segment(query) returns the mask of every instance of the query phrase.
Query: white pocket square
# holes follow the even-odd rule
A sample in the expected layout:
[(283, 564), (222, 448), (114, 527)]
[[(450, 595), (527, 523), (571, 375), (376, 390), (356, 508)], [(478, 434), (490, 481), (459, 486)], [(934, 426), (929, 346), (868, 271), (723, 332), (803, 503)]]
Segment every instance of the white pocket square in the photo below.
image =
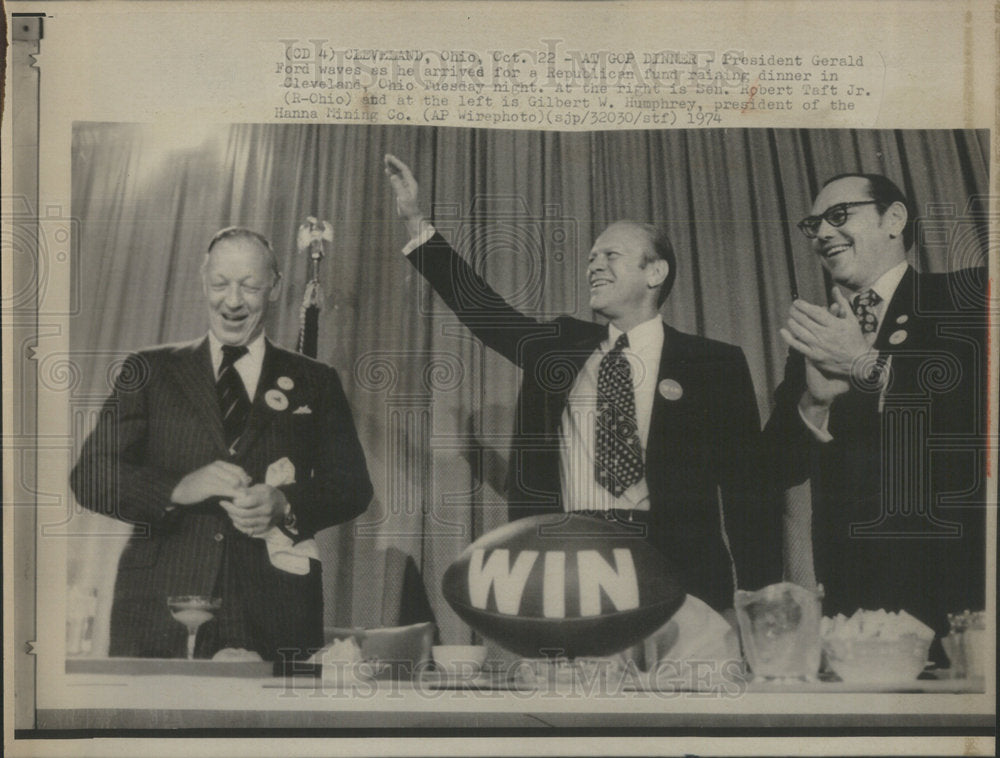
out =
[(300, 414), (311, 414), (312, 412), (311, 408), (307, 405), (304, 405), (297, 408), (293, 411), (293, 415)]

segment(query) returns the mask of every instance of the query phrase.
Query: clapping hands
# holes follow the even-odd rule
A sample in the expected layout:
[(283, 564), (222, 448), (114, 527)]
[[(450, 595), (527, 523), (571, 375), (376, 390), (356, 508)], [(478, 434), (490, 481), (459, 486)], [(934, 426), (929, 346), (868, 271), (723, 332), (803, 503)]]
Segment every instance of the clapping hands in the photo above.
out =
[(823, 308), (800, 299), (793, 301), (785, 328), (780, 329), (781, 336), (788, 345), (802, 353), (823, 375), (848, 379), (854, 373), (859, 373), (864, 365), (871, 366), (870, 353), (874, 351), (863, 334), (857, 320), (853, 317), (850, 305), (838, 287), (833, 288), (834, 301), (829, 308)]
[(833, 303), (826, 309), (800, 299), (793, 302), (785, 328), (780, 329), (781, 336), (788, 345), (803, 354), (806, 364), (806, 391), (800, 401), (800, 408), (811, 418), (821, 418), (836, 397), (848, 392), (852, 375), (861, 378), (866, 368), (870, 368), (874, 359), (874, 349), (865, 337), (857, 320), (853, 315), (849, 302), (839, 288), (833, 287)]

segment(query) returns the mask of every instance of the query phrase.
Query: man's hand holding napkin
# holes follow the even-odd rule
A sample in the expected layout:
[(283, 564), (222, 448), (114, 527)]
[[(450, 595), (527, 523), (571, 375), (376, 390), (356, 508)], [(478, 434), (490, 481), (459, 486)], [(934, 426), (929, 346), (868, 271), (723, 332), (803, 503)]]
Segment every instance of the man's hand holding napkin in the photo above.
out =
[(303, 576), (309, 572), (309, 558), (319, 559), (317, 546), (313, 539), (296, 542), (277, 525), (285, 522), (291, 508), (280, 487), (293, 484), (295, 480), (295, 466), (286, 456), (270, 464), (267, 470), (264, 483), (251, 486), (231, 501), (222, 501), (222, 505), (230, 516), (236, 528), (251, 536), (265, 541), (271, 563), (278, 569)]

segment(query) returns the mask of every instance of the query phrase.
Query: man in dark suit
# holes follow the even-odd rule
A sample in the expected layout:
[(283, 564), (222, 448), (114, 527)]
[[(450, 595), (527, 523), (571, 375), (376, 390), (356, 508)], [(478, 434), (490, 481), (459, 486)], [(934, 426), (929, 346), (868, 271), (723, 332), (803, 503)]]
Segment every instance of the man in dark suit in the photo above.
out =
[(679, 332), (664, 323), (657, 312), (676, 276), (676, 261), (667, 237), (651, 225), (619, 221), (605, 230), (593, 244), (587, 269), (592, 310), (610, 321), (608, 326), (566, 317), (543, 323), (515, 310), (484, 282), (424, 219), (419, 207), (417, 184), (407, 166), (393, 156), (386, 156), (386, 167), (411, 238), (407, 257), (477, 338), (524, 370), (514, 425), (507, 491), (511, 519), (551, 512), (588, 512), (631, 523), (680, 568), (686, 590), (719, 612), (733, 607), (734, 567), (740, 587), (755, 588), (780, 578), (780, 527), (759, 496), (753, 452), (758, 448), (759, 418), (748, 366), (740, 348)]
[[(948, 632), (947, 612), (984, 608), (985, 554), (985, 454), (987, 365), (985, 269), (966, 269), (947, 274), (918, 274), (905, 262), (914, 227), (910, 204), (897, 186), (883, 176), (848, 174), (829, 179), (815, 199), (811, 215), (798, 224), (834, 282), (832, 305), (827, 309), (797, 299), (781, 335), (792, 349), (774, 411), (765, 431), (775, 482), (785, 487), (811, 478), (814, 576), (825, 588), (824, 611), (829, 615), (864, 609), (906, 610), (942, 634)], [(790, 534), (790, 555), (808, 555), (809, 528)]]
[(201, 270), (208, 307), (209, 335), (193, 343), (155, 347), (129, 357), (70, 477), (73, 490), (82, 506), (136, 525), (120, 559), (112, 609), (110, 652), (111, 656), (182, 657), (186, 630), (168, 613), (167, 596), (204, 595), (222, 598), (221, 610), (199, 632), (195, 656), (209, 657), (222, 648), (245, 648), (269, 660), (305, 653), (323, 644), (321, 571), (313, 536), (319, 530), (353, 518), (365, 510), (373, 493), (364, 457), (337, 373), (330, 367), (275, 346), (264, 337), (264, 318), (280, 293), (281, 279), (269, 241), (249, 229), (227, 228), (212, 238)]

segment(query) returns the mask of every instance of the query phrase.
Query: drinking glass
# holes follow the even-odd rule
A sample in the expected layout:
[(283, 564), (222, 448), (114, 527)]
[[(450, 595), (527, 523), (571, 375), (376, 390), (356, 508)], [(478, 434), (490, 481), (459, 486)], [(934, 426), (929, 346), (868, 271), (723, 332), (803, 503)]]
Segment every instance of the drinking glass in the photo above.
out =
[(791, 583), (784, 582), (768, 586), (756, 592), (738, 590), (735, 595), (735, 607), (744, 649), (749, 665), (755, 676), (764, 679), (801, 678), (816, 679), (819, 670), (821, 654), (820, 631), (822, 589), (812, 591)]
[(215, 617), (215, 613), (221, 606), (222, 602), (221, 598), (201, 595), (168, 596), (167, 601), (170, 612), (175, 619), (185, 625), (188, 631), (187, 650), (187, 659), (193, 659), (197, 632), (201, 625)]

